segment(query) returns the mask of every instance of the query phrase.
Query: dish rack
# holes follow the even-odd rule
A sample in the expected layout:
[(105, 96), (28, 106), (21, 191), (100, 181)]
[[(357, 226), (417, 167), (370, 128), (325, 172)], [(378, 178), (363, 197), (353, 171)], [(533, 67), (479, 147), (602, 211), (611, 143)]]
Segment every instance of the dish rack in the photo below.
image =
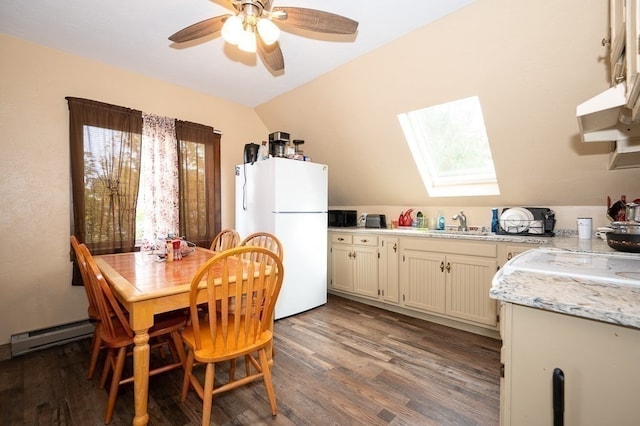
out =
[[(533, 214), (533, 220), (508, 220), (510, 225), (505, 224), (503, 220), (499, 220), (499, 227), (495, 234), (502, 235), (513, 235), (536, 236), (540, 236), (551, 237), (555, 235), (553, 231), (556, 222), (555, 218), (555, 214), (550, 208), (528, 207), (522, 207), (528, 210)], [(516, 231), (524, 226), (525, 226), (526, 231), (518, 232)], [(503, 213), (510, 208), (504, 208), (502, 212)]]

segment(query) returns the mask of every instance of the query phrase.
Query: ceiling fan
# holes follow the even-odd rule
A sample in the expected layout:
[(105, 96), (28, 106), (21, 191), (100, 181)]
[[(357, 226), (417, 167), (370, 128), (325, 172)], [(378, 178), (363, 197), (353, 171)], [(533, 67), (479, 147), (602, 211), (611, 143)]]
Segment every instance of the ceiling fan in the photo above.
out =
[(282, 24), (285, 31), (287, 26), (308, 31), (330, 34), (356, 34), (358, 22), (339, 15), (314, 9), (291, 7), (272, 7), (272, 0), (226, 0), (234, 14), (227, 14), (210, 18), (189, 26), (170, 36), (169, 40), (178, 43), (182, 43), (213, 34), (220, 31), (223, 38), (226, 42), (236, 45), (242, 50), (249, 52), (258, 52), (266, 66), (273, 71), (279, 71), (284, 69), (284, 60), (278, 41), (280, 29), (274, 22)]

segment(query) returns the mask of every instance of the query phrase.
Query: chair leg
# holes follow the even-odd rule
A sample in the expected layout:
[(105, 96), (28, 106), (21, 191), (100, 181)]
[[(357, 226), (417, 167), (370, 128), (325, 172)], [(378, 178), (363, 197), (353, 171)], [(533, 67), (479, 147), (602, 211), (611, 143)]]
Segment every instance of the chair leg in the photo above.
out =
[(189, 350), (187, 356), (184, 366), (184, 375), (181, 399), (183, 403), (186, 399), (190, 384), (191, 377), (194, 361), (194, 354), (192, 350)]
[(204, 390), (203, 395), (203, 401), (202, 426), (208, 426), (210, 423), (211, 412), (212, 408), (213, 398), (214, 378), (215, 374), (215, 364), (211, 363), (207, 363), (206, 367), (205, 376)]
[(106, 412), (105, 419), (105, 424), (109, 424), (111, 422), (116, 401), (118, 393), (119, 384), (124, 366), (126, 355), (127, 347), (123, 347), (118, 350), (116, 362), (113, 372), (109, 393)]
[(173, 347), (177, 353), (178, 357), (178, 361), (174, 359), (175, 362), (179, 361), (183, 365), (183, 369), (186, 361), (186, 354), (184, 349), (184, 345), (180, 336), (178, 332), (171, 333), (171, 337), (173, 341)]
[(277, 408), (271, 373), (269, 366), (265, 349), (264, 348), (259, 350), (259, 357), (262, 370), (263, 378), (272, 413), (273, 416), (277, 415)]
[(100, 389), (104, 389), (108, 375), (113, 363), (113, 350), (109, 349), (107, 352), (107, 354), (103, 368), (103, 370), (101, 376), (99, 387)]
[(102, 344), (102, 339), (101, 341), (100, 335), (101, 331), (99, 330), (100, 324), (98, 323), (94, 332), (91, 345), (91, 355), (87, 378), (92, 379), (94, 374)]
[(236, 359), (235, 358), (230, 360), (229, 377), (229, 383), (231, 383), (235, 378), (236, 363)]

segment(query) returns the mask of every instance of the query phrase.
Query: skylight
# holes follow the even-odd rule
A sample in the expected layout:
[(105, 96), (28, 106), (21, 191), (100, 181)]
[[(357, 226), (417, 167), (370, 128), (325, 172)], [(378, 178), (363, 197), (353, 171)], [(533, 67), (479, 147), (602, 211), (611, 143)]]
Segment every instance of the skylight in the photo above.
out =
[(481, 107), (478, 96), (474, 96), (405, 113), (397, 114), (400, 124), (429, 196), (435, 197), (499, 195), (499, 190)]

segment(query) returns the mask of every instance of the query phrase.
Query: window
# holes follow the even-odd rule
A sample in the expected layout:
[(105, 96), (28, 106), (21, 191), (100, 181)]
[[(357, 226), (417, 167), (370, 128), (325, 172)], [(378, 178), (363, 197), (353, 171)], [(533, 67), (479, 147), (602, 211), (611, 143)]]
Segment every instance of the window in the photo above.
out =
[(478, 96), (463, 99), (397, 115), (410, 149), (428, 193), (432, 197), (498, 195), (499, 189)]
[[(67, 98), (70, 110), (70, 139), (73, 213), (72, 220), (72, 232), (96, 254), (132, 251), (136, 245), (136, 211), (141, 182), (140, 178), (143, 119), (142, 112), (89, 100), (76, 98)], [(220, 227), (220, 134), (215, 134), (212, 127), (175, 120), (175, 138), (177, 142), (177, 168), (169, 172), (178, 176), (179, 191), (173, 203), (179, 207), (179, 234), (199, 245), (208, 247)]]

